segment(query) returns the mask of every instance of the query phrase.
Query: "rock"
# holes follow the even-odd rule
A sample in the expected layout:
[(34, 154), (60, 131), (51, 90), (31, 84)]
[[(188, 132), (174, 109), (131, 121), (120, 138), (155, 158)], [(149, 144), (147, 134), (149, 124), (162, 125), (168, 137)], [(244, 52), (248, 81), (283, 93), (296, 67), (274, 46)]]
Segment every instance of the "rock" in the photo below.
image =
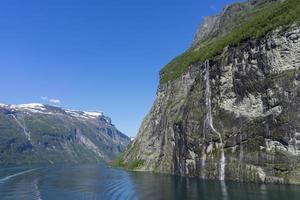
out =
[[(242, 3), (237, 3), (229, 5), (226, 6), (221, 13), (214, 16), (205, 17), (203, 21), (199, 27), (195, 35), (192, 45), (192, 47), (196, 47), (200, 42), (211, 36), (215, 37), (216, 36), (225, 34), (232, 30), (236, 25), (238, 25), (240, 18), (239, 12), (251, 9), (254, 7), (269, 3), (280, 1), (281, 0), (248, 0), (248, 2)], [(235, 21), (235, 24), (230, 23), (233, 21)], [(237, 19), (233, 20), (233, 18)]]
[(0, 165), (10, 164), (57, 163), (67, 163), (110, 161), (123, 152), (125, 148), (130, 142), (130, 138), (119, 131), (111, 123), (111, 119), (99, 112), (88, 112), (68, 110), (62, 108), (40, 104), (8, 105), (0, 104), (0, 134), (1, 138), (0, 145)]
[[(299, 36), (300, 26), (292, 26), (283, 30), (278, 29), (259, 40), (251, 40), (245, 41), (235, 46), (230, 46), (224, 49), (221, 55), (209, 61), (209, 81), (211, 89), (211, 101), (213, 128), (205, 126), (205, 122), (208, 110), (205, 98), (206, 91), (205, 68), (204, 64), (200, 62), (193, 64), (180, 78), (160, 85), (157, 94), (157, 98), (150, 112), (143, 122), (138, 134), (132, 145), (123, 157), (125, 163), (134, 160), (145, 160), (144, 165), (139, 169), (158, 172), (214, 179), (220, 179), (221, 153), (222, 145), (215, 131), (219, 132), (224, 142), (225, 164), (225, 180), (243, 181), (287, 183), (300, 183), (293, 175), (299, 171), (300, 147), (300, 100), (299, 73), (300, 43), (291, 43), (291, 34)], [(267, 48), (271, 44), (276, 44), (271, 48)]]

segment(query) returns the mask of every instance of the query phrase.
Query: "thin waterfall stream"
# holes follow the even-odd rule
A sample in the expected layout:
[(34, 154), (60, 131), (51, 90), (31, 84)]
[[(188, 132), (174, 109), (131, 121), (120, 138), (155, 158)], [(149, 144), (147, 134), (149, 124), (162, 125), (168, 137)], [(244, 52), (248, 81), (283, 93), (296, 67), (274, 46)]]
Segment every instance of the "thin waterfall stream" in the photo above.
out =
[[(208, 127), (216, 134), (217, 134), (220, 140), (221, 146), (221, 156), (220, 160), (219, 177), (220, 180), (224, 180), (225, 178), (225, 169), (226, 161), (224, 151), (224, 145), (222, 137), (220, 133), (214, 128), (213, 121), (212, 113), (211, 108), (211, 92), (209, 76), (209, 61), (206, 61), (205, 64), (205, 80), (206, 84), (205, 95), (205, 99), (206, 103), (207, 111), (205, 122), (205, 128)], [(204, 167), (205, 163), (205, 161), (203, 161), (202, 160), (202, 167)], [(206, 130), (204, 133), (204, 138), (205, 136), (205, 134)], [(204, 162), (204, 166), (203, 163), (203, 162)]]
[(22, 119), (23, 123), (23, 124), (20, 122), (14, 114), (10, 114), (14, 119), (18, 125), (22, 128), (25, 135), (30, 142), (31, 140), (31, 134), (29, 130), (28, 132), (26, 127), (24, 118)]

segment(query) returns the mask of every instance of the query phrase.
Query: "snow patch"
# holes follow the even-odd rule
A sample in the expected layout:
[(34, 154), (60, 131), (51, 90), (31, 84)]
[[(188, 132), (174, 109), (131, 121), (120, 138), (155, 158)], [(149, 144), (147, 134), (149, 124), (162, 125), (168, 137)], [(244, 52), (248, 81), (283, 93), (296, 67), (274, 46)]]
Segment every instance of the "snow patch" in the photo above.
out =
[[(58, 114), (55, 112), (50, 112), (46, 105), (39, 103), (29, 103), (27, 104), (21, 104), (17, 105), (11, 104), (8, 105), (4, 104), (0, 104), (0, 107), (2, 107), (16, 111), (21, 111), (29, 113), (33, 113), (48, 114), (52, 115), (53, 114)], [(65, 110), (61, 108), (65, 112), (73, 117), (81, 119), (96, 119), (102, 116), (103, 116), (103, 112), (94, 112), (71, 110)], [(54, 107), (56, 106), (51, 106)], [(56, 107), (59, 108), (61, 107)]]
[(89, 119), (95, 119), (101, 116), (103, 116), (103, 113), (101, 112), (86, 112), (71, 110), (66, 110), (66, 114), (67, 113), (76, 118)]
[(101, 112), (85, 112), (83, 113), (89, 116), (95, 117), (99, 117), (103, 115), (103, 113)]
[(21, 108), (34, 108), (43, 109), (44, 111), (45, 107), (43, 104), (37, 103), (31, 103), (27, 104), (24, 104), (14, 105)]
[(31, 103), (27, 104), (21, 104), (17, 105), (13, 104), (0, 104), (0, 107), (2, 107), (13, 110), (17, 110), (33, 112), (38, 113), (42, 113), (46, 111), (46, 109), (45, 105), (38, 103)]

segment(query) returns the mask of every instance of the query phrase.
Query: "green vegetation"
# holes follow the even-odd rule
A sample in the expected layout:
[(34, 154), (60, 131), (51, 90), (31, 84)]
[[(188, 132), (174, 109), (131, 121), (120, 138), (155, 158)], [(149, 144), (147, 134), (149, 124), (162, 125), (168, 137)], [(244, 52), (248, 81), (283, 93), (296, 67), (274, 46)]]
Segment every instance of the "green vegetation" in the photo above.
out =
[(110, 166), (115, 167), (125, 168), (125, 165), (124, 160), (122, 155), (116, 158), (116, 159), (111, 162), (110, 161)]
[(277, 82), (280, 80), (283, 80), (297, 76), (297, 74), (299, 74), (300, 73), (300, 69), (289, 69), (291, 70), (287, 70), (279, 73), (272, 74), (267, 77), (267, 82), (268, 80), (269, 84)]
[(282, 26), (286, 26), (295, 23), (299, 23), (300, 19), (300, 0), (286, 0), (286, 1), (274, 4), (268, 4), (265, 6), (257, 8), (257, 10), (246, 11), (241, 11), (241, 17), (247, 14), (245, 12), (253, 13), (248, 17), (242, 17), (246, 20), (227, 34), (214, 38), (209, 38), (205, 41), (202, 42), (198, 48), (192, 48), (188, 50), (184, 53), (174, 59), (161, 70), (161, 78), (160, 82), (165, 83), (170, 80), (174, 80), (187, 70), (188, 66), (199, 61), (203, 62), (206, 60), (211, 59), (221, 53), (226, 46), (231, 45), (235, 45), (245, 40), (250, 39), (258, 39), (265, 35), (269, 32), (277, 28)]
[(127, 168), (130, 169), (137, 169), (141, 168), (144, 164), (145, 160), (134, 160), (128, 163), (127, 164)]
[(145, 161), (146, 160), (134, 160), (127, 162), (124, 161), (123, 156), (121, 156), (119, 157), (110, 163), (110, 166), (114, 167), (125, 168), (131, 170), (139, 169), (140, 168), (144, 165)]
[[(79, 139), (78, 134), (82, 135), (86, 138), (88, 138), (107, 159), (113, 159), (119, 155), (120, 150), (125, 149), (125, 145), (118, 143), (118, 140), (111, 139), (104, 131), (98, 129), (98, 125), (93, 122), (95, 121), (83, 121), (68, 117), (62, 114), (58, 115), (46, 115), (37, 113), (28, 115), (21, 112), (15, 115), (26, 127), (30, 134), (31, 141), (29, 141), (25, 134), (23, 129), (10, 114), (9, 116), (4, 109), (0, 109), (0, 165), (17, 164), (51, 163), (83, 163), (98, 162), (103, 160), (101, 157)], [(109, 126), (107, 131), (113, 131)]]

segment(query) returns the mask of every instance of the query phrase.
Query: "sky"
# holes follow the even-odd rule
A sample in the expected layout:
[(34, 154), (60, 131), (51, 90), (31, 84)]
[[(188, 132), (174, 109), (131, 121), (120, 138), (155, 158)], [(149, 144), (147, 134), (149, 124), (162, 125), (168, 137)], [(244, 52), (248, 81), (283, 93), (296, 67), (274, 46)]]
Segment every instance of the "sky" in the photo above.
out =
[(173, 58), (189, 48), (195, 33), (204, 16), (212, 15), (221, 11), (224, 6), (237, 0), (112, 0), (1, 0), (0, 8), (0, 103), (10, 104), (33, 103), (44, 103), (70, 109), (89, 111), (103, 111), (105, 115), (110, 116), (118, 129), (129, 136), (135, 136), (143, 119), (150, 110), (155, 98), (159, 80), (159, 70)]

